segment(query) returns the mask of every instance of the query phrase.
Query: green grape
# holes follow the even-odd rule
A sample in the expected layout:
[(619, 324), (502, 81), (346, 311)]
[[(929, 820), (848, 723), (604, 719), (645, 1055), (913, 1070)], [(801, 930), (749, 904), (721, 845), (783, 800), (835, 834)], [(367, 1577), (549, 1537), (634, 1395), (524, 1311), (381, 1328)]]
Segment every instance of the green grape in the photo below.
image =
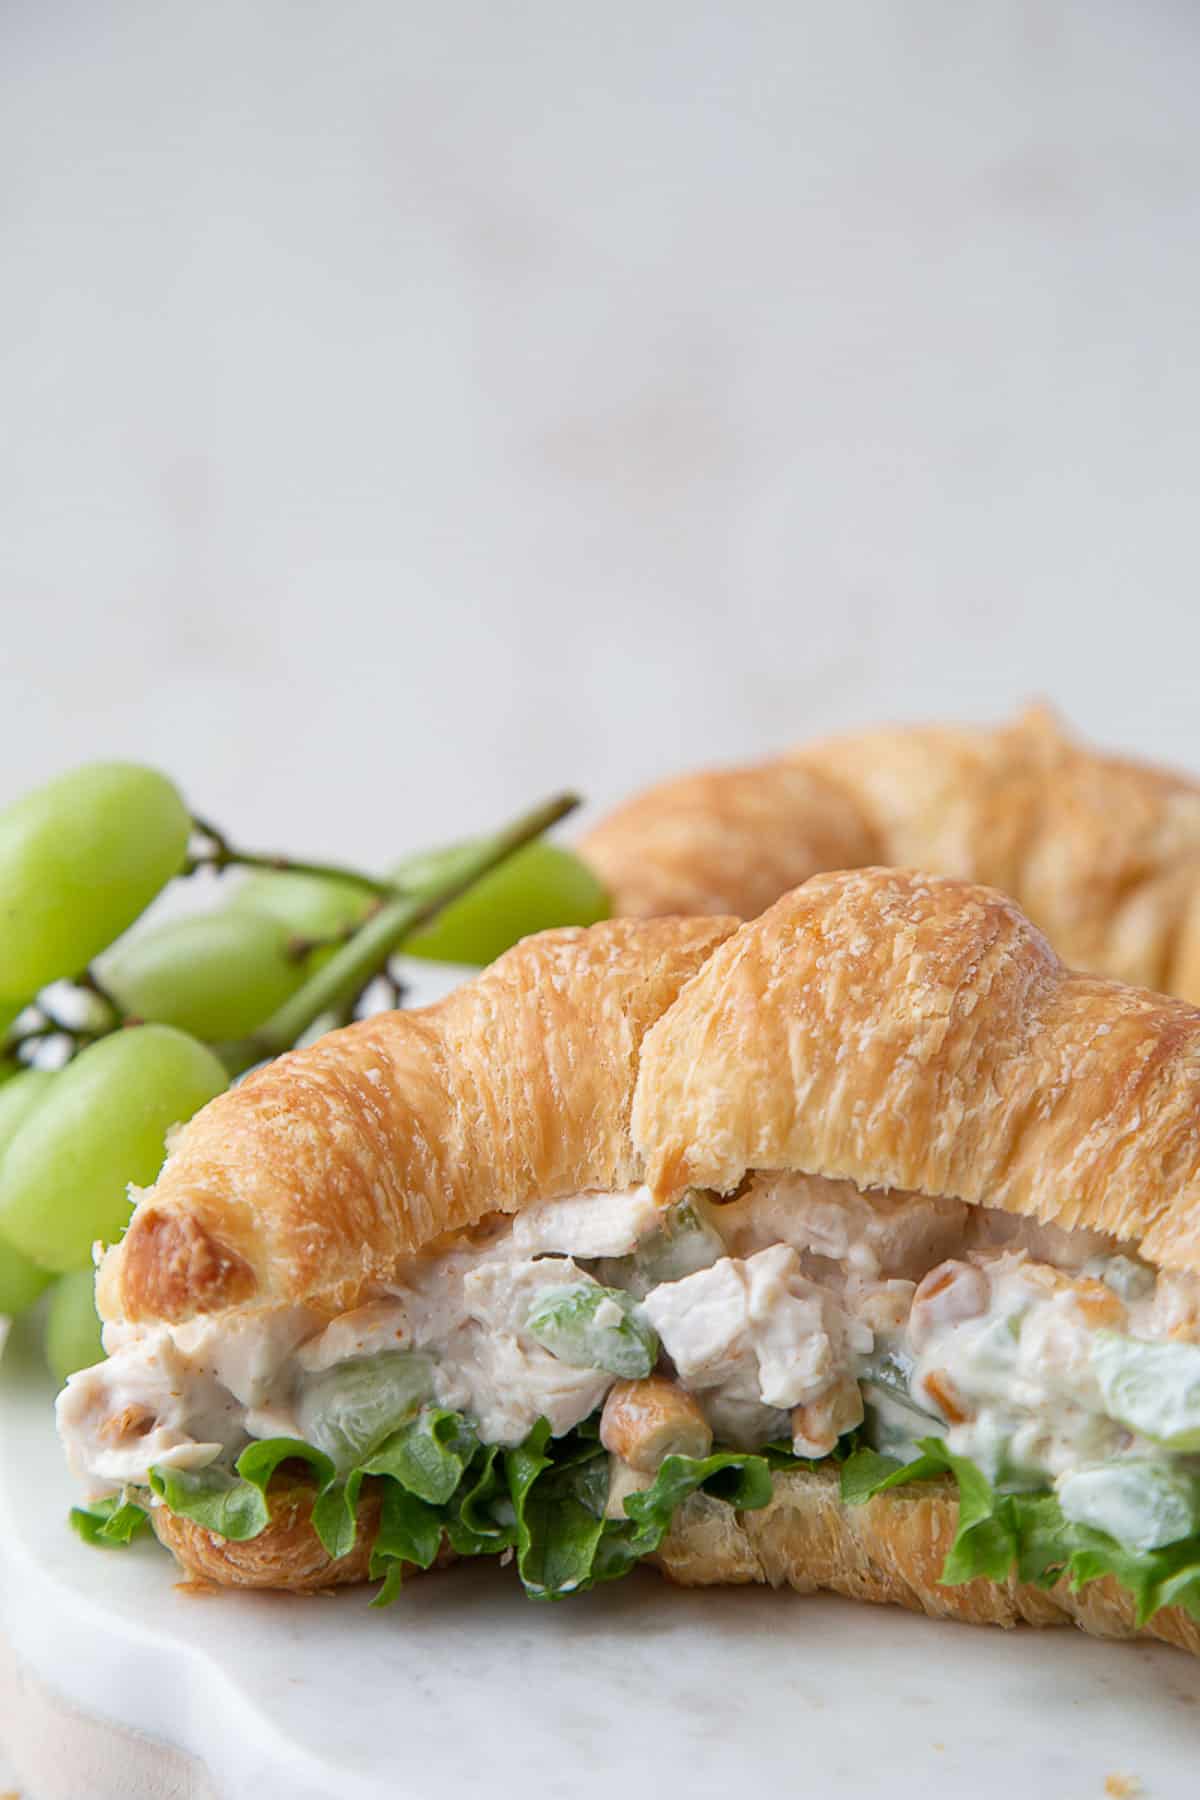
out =
[(0, 1240), (0, 1315), (13, 1317), (21, 1313), (37, 1299), (52, 1279), (50, 1273), (42, 1269), (13, 1245)]
[[(42, 1292), (51, 1280), (50, 1273), (41, 1269), (13, 1244), (0, 1239), (0, 1315), (15, 1316), (27, 1308)], [(17, 1072), (0, 1087), (0, 1161), (8, 1144), (43, 1097), (55, 1078), (50, 1072), (26, 1069)]]
[(229, 902), (229, 910), (257, 912), (271, 916), (286, 926), (290, 934), (315, 939), (331, 937), (362, 920), (374, 905), (374, 896), (370, 891), (349, 881), (283, 870), (252, 874), (236, 888)]
[(27, 1068), (21, 1070), (0, 1087), (0, 1161), (10, 1142), (55, 1081), (55, 1075), (48, 1071)]
[(528, 1316), (525, 1329), (532, 1338), (559, 1359), (575, 1366), (600, 1369), (626, 1379), (646, 1377), (653, 1369), (659, 1353), (659, 1338), (644, 1318), (632, 1295), (586, 1281), (572, 1284), (547, 1287), (540, 1292)]
[(77, 974), (101, 950), (128, 928), (184, 862), (191, 825), (187, 809), (175, 786), (162, 774), (136, 764), (91, 763), (68, 773), (24, 796), (0, 815), (0, 994), (29, 996), (56, 979)]
[(659, 1228), (640, 1242), (634, 1253), (620, 1257), (602, 1258), (591, 1264), (591, 1272), (602, 1282), (617, 1286), (639, 1299), (644, 1298), (652, 1288), (666, 1282), (674, 1282), (713, 1264), (727, 1253), (724, 1241), (705, 1213), (703, 1201), (697, 1196), (677, 1202), (663, 1217)]
[[(521, 849), (446, 908), (430, 924), (404, 943), (403, 953), (432, 960), (477, 965), (489, 963), (520, 938), (554, 926), (591, 924), (610, 915), (606, 891), (585, 864), (569, 850), (540, 839)], [(393, 871), (395, 881), (415, 891), (453, 874), (475, 847), (469, 844), (408, 858)]]
[[(0, 1041), (2, 1041), (9, 1028), (24, 1008), (26, 1002), (4, 998), (0, 998)], [(0, 1063), (0, 1081), (7, 1079), (7, 1073), (15, 1072), (16, 1064)]]
[(1107, 1414), (1139, 1435), (1178, 1452), (1200, 1452), (1200, 1345), (1188, 1342), (1143, 1340), (1108, 1330), (1093, 1332), (1090, 1342), (1091, 1364)]
[(199, 1038), (216, 1041), (247, 1035), (263, 1023), (304, 983), (306, 966), (287, 954), (292, 932), (278, 919), (247, 910), (224, 909), (170, 922), (130, 936), (99, 962), (101, 980), (126, 1012), (141, 1019), (173, 1025)]
[(339, 1469), (349, 1469), (364, 1458), (406, 1420), (433, 1391), (433, 1365), (429, 1356), (398, 1350), (343, 1362), (309, 1380), (302, 1388), (296, 1414), (304, 1439), (328, 1455)]
[(101, 1341), (101, 1325), (95, 1306), (94, 1295), (95, 1273), (89, 1266), (63, 1275), (55, 1281), (49, 1297), (45, 1325), (45, 1354), (50, 1370), (60, 1384), (77, 1371), (91, 1366), (105, 1357)]
[(1066, 1519), (1101, 1530), (1138, 1555), (1193, 1535), (1200, 1520), (1200, 1483), (1186, 1469), (1136, 1456), (1114, 1458), (1105, 1466), (1084, 1467), (1059, 1475), (1054, 1487)]
[(188, 1118), (228, 1085), (227, 1073), (213, 1053), (190, 1036), (166, 1025), (149, 1024), (121, 1030), (94, 1043), (53, 1078), (54, 1086), (13, 1138), (0, 1165), (0, 1234), (45, 1267), (62, 1272), (87, 1265), (94, 1240), (112, 1242), (122, 1233), (130, 1212), (127, 1184), (147, 1185), (155, 1178), (163, 1160), (165, 1136), (171, 1126)]

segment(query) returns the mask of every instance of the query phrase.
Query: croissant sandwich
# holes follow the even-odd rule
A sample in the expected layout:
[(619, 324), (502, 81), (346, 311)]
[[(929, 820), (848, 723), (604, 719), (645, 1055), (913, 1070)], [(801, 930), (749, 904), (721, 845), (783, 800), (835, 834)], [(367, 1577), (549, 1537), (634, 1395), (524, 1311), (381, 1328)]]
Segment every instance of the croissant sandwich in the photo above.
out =
[(750, 918), (817, 871), (877, 864), (908, 866), (993, 885), (1012, 895), (1071, 965), (1200, 1001), (1200, 782), (1089, 749), (1071, 740), (1048, 710), (1036, 705), (1002, 728), (911, 727), (871, 731), (809, 745), (770, 762), (679, 777), (636, 796), (594, 827), (579, 849), (612, 894), (614, 911), (632, 915), (731, 913)]
[(676, 1582), (823, 1588), (973, 1622), (1075, 1623), (1100, 1636), (1148, 1635), (1200, 1652), (1200, 1014), (1181, 1002), (1068, 970), (1012, 901), (981, 886), (876, 868), (815, 877), (748, 925), (725, 919), (627, 919), (528, 939), (438, 1006), (367, 1020), (279, 1060), (211, 1104), (185, 1128), (98, 1277), (108, 1360), (72, 1378), (58, 1400), (60, 1433), (89, 1497), (74, 1516), (84, 1536), (113, 1545), (149, 1524), (190, 1575), (226, 1585), (300, 1589), (377, 1579), (387, 1600), (411, 1570), (497, 1553), (537, 1598), (573, 1594), (649, 1560)]

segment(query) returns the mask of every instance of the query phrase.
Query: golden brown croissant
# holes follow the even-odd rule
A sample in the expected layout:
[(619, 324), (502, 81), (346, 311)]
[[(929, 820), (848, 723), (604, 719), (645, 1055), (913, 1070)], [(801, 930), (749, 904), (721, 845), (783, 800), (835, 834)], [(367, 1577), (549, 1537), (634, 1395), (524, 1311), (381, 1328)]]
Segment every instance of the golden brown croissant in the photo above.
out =
[[(439, 1007), (379, 1017), (284, 1058), (206, 1109), (180, 1136), (157, 1185), (141, 1198), (125, 1240), (107, 1255), (99, 1286), (105, 1317), (174, 1334), (301, 1314), (302, 1350), (386, 1306), (395, 1290), (421, 1296), (422, 1273), (482, 1241), (465, 1230), (514, 1231), (500, 1216), (517, 1215), (535, 1257), (563, 1246), (537, 1236), (546, 1201), (584, 1208), (591, 1237), (571, 1254), (621, 1258), (604, 1221), (652, 1202), (615, 1191), (644, 1180), (661, 1209), (687, 1189), (724, 1244), (721, 1260), (651, 1287), (644, 1304), (686, 1385), (689, 1330), (704, 1308), (673, 1303), (688, 1283), (775, 1257), (755, 1291), (760, 1309), (782, 1294), (821, 1314), (821, 1355), (841, 1354), (818, 1274), (844, 1253), (842, 1300), (882, 1327), (880, 1307), (938, 1323), (939, 1286), (1022, 1288), (1027, 1315), (1077, 1332), (1135, 1316), (1092, 1269), (1095, 1260), (1154, 1290), (1152, 1331), (1191, 1344), (1200, 1332), (1200, 1013), (1181, 1002), (1069, 971), (1011, 901), (986, 888), (882, 868), (817, 877), (739, 930), (728, 920), (630, 920), (528, 940)], [(1132, 1601), (1107, 1578), (1075, 1592), (977, 1580), (949, 1589), (936, 1579), (957, 1518), (952, 1484), (900, 1488), (857, 1508), (842, 1504), (834, 1477), (822, 1469), (778, 1472), (770, 1506), (742, 1512), (700, 1493), (682, 1506), (655, 1558), (669, 1576), (685, 1583), (759, 1581), (835, 1590), (982, 1622), (1076, 1623), (1103, 1636), (1134, 1632)], [(379, 1491), (367, 1481), (354, 1551), (331, 1558), (313, 1535), (305, 1486), (285, 1469), (271, 1487), (271, 1525), (241, 1544), (158, 1505), (153, 1524), (188, 1571), (226, 1584), (309, 1588), (365, 1578)], [(75, 1378), (75, 1432), (147, 1434), (161, 1430), (160, 1418), (97, 1420), (110, 1363)], [(803, 1276), (768, 1246), (802, 1216), (825, 1234)], [(808, 1438), (829, 1395), (845, 1405), (846, 1380), (813, 1367), (814, 1395), (793, 1403)], [(1200, 1651), (1197, 1624), (1177, 1606), (1161, 1607), (1147, 1633)], [(1038, 1223), (998, 1254), (981, 1230), (1024, 1218)], [(794, 1406), (759, 1360), (767, 1409)], [(851, 1251), (831, 1247), (841, 1220), (858, 1221)], [(972, 1418), (944, 1404), (950, 1430)]]
[(1001, 728), (914, 727), (877, 730), (821, 742), (758, 765), (687, 776), (654, 786), (621, 806), (584, 836), (580, 851), (610, 889), (615, 911), (632, 915), (730, 913), (749, 918), (818, 871), (876, 864), (911, 867), (992, 885), (1012, 895), (1070, 965), (1200, 1001), (1200, 783), (1133, 761), (1098, 753), (1071, 741), (1045, 707), (1032, 707)]
[(892, 1188), (949, 1196), (1069, 1228), (1081, 1227), (1139, 1243), (1141, 1253), (1161, 1267), (1200, 1271), (1200, 1012), (1179, 1000), (1069, 970), (1011, 900), (991, 889), (884, 868), (816, 876), (718, 948), (644, 1040), (632, 1123), (652, 1189), (665, 1196), (693, 1185), (730, 1192), (750, 1168), (793, 1168), (851, 1180), (861, 1188)]
[(368, 1019), (282, 1057), (204, 1109), (180, 1134), (155, 1186), (139, 1203), (125, 1237), (105, 1260), (96, 1291), (102, 1319), (181, 1321), (227, 1307), (302, 1301), (328, 1313), (345, 1309), (405, 1256), (491, 1212), (512, 1213), (537, 1198), (628, 1185), (640, 1165), (627, 1131), (641, 1037), (736, 921), (725, 919), (614, 921), (590, 930), (547, 931), (515, 948), (477, 979), (426, 1009)]
[(805, 1593), (827, 1590), (868, 1602), (899, 1605), (911, 1611), (971, 1624), (1055, 1626), (1074, 1623), (1093, 1636), (1112, 1638), (1150, 1637), (1200, 1655), (1200, 1625), (1177, 1607), (1163, 1608), (1138, 1632), (1129, 1595), (1108, 1575), (1073, 1591), (1065, 1579), (1048, 1590), (1010, 1578), (1006, 1583), (980, 1578), (950, 1586), (939, 1579), (959, 1521), (957, 1498), (932, 1484), (903, 1488), (853, 1507), (841, 1503), (834, 1471), (777, 1473), (774, 1498), (768, 1508), (740, 1513), (700, 1492), (685, 1500), (654, 1560), (669, 1579), (683, 1586), (766, 1584)]

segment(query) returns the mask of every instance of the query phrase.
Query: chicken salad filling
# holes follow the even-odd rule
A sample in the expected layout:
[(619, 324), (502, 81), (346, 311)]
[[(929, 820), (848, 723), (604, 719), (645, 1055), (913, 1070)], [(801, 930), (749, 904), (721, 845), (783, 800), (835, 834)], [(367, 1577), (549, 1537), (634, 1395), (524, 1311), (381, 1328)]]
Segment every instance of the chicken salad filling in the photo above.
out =
[[(85, 1532), (118, 1541), (148, 1496), (231, 1536), (266, 1525), (265, 1486), (281, 1461), (306, 1460), (320, 1491), (315, 1523), (329, 1547), (343, 1544), (362, 1479), (388, 1474), (413, 1504), (452, 1510), (418, 1542), (393, 1520), (391, 1574), (443, 1534), (475, 1549), (515, 1548), (530, 1592), (571, 1592), (657, 1548), (674, 1509), (697, 1485), (744, 1508), (770, 1503), (773, 1470), (839, 1461), (847, 1499), (929, 1474), (971, 1472), (1014, 1520), (1018, 1495), (1049, 1498), (1064, 1529), (1097, 1535), (1130, 1556), (1162, 1555), (1200, 1532), (1200, 1281), (1155, 1270), (1113, 1240), (920, 1195), (860, 1191), (848, 1182), (760, 1171), (729, 1200), (694, 1192), (664, 1212), (643, 1188), (544, 1201), (511, 1218), (496, 1216), (410, 1260), (390, 1283), (332, 1320), (301, 1306), (172, 1326), (105, 1326), (106, 1361), (71, 1378), (58, 1401), (60, 1434), (91, 1501)], [(546, 1568), (526, 1514), (573, 1518), (592, 1561)], [(522, 1497), (519, 1468), (537, 1463)]]

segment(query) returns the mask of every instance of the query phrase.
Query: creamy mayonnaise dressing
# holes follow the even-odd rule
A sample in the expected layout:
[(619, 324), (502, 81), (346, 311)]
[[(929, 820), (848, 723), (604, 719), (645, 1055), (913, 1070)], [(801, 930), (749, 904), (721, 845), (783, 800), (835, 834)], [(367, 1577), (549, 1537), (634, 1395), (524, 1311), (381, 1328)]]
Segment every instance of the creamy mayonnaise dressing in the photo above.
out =
[(396, 1281), (366, 1304), (325, 1324), (305, 1308), (267, 1309), (168, 1326), (107, 1325), (103, 1334), (108, 1360), (72, 1377), (58, 1399), (58, 1423), (70, 1463), (94, 1498), (125, 1484), (143, 1485), (153, 1465), (197, 1468), (235, 1452), (251, 1437), (304, 1436), (300, 1419), (309, 1380), (343, 1364), (387, 1351), (414, 1350), (431, 1354), (434, 1397), (441, 1405), (470, 1414), (485, 1442), (518, 1444), (543, 1415), (558, 1436), (596, 1411), (613, 1379), (608, 1373), (563, 1362), (527, 1336), (524, 1323), (544, 1288), (594, 1280), (573, 1258), (540, 1253), (560, 1242), (576, 1242), (585, 1256), (625, 1256), (661, 1224), (662, 1214), (644, 1188), (618, 1194), (580, 1195), (532, 1207), (515, 1221), (501, 1220), (468, 1237), (465, 1248), (411, 1258)]
[(485, 1442), (516, 1445), (542, 1416), (560, 1436), (601, 1407), (614, 1376), (556, 1355), (529, 1335), (529, 1317), (546, 1290), (597, 1288), (593, 1326), (616, 1330), (625, 1314), (601, 1289), (624, 1289), (661, 1340), (665, 1369), (696, 1399), (718, 1442), (748, 1448), (783, 1437), (802, 1455), (818, 1455), (863, 1414), (856, 1384), (861, 1381), (874, 1441), (905, 1456), (921, 1435), (940, 1435), (991, 1473), (1048, 1479), (1129, 1448), (1132, 1433), (1107, 1415), (1091, 1360), (1092, 1333), (1103, 1328), (1150, 1339), (1200, 1338), (1200, 1282), (1191, 1276), (1161, 1275), (1098, 1233), (1066, 1232), (958, 1202), (897, 1193), (862, 1193), (850, 1183), (794, 1174), (758, 1173), (731, 1202), (695, 1194), (668, 1214), (642, 1189), (545, 1200), (511, 1219), (498, 1217), (409, 1261), (353, 1310), (330, 1320), (299, 1306), (202, 1318), (181, 1326), (105, 1326), (107, 1361), (71, 1378), (57, 1406), (69, 1460), (94, 1497), (145, 1481), (153, 1464), (190, 1468), (232, 1458), (249, 1439), (279, 1435), (319, 1437), (332, 1372), (355, 1374), (385, 1352), (412, 1352), (425, 1361), (432, 1399), (469, 1415)]
[(943, 1435), (950, 1449), (973, 1459), (992, 1480), (1051, 1479), (1138, 1448), (1135, 1434), (1109, 1414), (1095, 1367), (1098, 1330), (1140, 1340), (1188, 1340), (1194, 1333), (1200, 1284), (1187, 1275), (1161, 1275), (1124, 1254), (1097, 1255), (1094, 1241), (1088, 1258), (1076, 1244), (1057, 1266), (1033, 1259), (1025, 1250), (975, 1251), (969, 1263), (943, 1265), (955, 1275), (925, 1309), (919, 1293), (907, 1329), (907, 1345), (914, 1353), (911, 1394), (948, 1420)]

